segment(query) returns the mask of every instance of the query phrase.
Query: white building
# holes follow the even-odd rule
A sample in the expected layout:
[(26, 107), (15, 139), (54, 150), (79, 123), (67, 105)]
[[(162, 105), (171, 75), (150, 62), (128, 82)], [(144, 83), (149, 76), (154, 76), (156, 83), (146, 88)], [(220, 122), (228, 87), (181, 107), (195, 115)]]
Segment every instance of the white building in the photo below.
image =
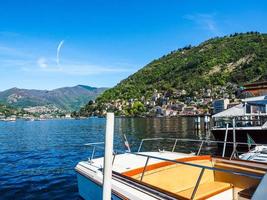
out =
[(70, 119), (71, 117), (71, 113), (67, 113), (66, 115), (65, 113), (65, 118), (69, 118)]

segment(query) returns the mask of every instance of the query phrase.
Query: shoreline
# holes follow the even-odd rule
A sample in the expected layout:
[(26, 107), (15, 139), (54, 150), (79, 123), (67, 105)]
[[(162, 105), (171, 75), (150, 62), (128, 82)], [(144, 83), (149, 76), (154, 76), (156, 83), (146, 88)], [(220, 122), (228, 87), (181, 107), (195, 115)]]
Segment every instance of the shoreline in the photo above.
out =
[[(33, 119), (29, 120), (24, 118), (8, 119), (9, 118), (0, 119), (0, 122), (6, 122), (23, 121), (30, 121), (28, 122), (35, 121), (39, 121), (56, 120), (83, 120), (97, 118), (105, 118), (105, 116), (90, 116), (92, 117), (87, 117), (69, 118), (56, 118), (38, 119)], [(147, 119), (156, 118), (178, 118), (185, 117), (189, 118), (198, 117), (204, 118), (203, 117), (207, 116), (211, 117), (212, 116), (211, 114), (207, 115), (203, 115), (204, 114), (200, 115), (186, 115), (168, 116), (115, 116), (115, 118), (149, 118)]]

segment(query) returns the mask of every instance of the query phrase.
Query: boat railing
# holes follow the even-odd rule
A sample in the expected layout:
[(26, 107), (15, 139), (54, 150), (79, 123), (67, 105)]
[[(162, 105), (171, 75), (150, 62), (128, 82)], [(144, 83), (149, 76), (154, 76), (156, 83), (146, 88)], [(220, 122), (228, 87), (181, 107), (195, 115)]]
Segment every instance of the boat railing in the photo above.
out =
[[(91, 154), (88, 159), (91, 165), (92, 163), (92, 162), (95, 157), (95, 155), (98, 150), (102, 152), (104, 152), (104, 148), (105, 150), (104, 146), (100, 146), (105, 144), (103, 143), (105, 142), (96, 142), (92, 143), (89, 143), (83, 144), (88, 147), (92, 147), (92, 151)], [(112, 163), (114, 163), (115, 157), (117, 153), (117, 151), (113, 151), (113, 159)]]
[[(199, 143), (199, 147), (197, 151), (196, 152), (195, 151), (196, 155), (200, 155), (201, 152), (203, 148), (204, 144), (212, 144), (210, 143), (216, 144), (220, 144), (225, 146), (228, 145), (235, 145), (236, 147), (242, 145), (248, 146), (249, 148), (252, 146), (267, 145), (267, 144), (253, 143), (253, 144), (242, 142), (236, 142), (222, 141), (210, 140), (204, 139), (206, 140), (197, 139), (179, 138), (166, 138), (163, 137), (159, 138), (148, 138), (142, 139), (138, 148), (138, 151), (136, 152), (141, 152), (143, 145), (144, 147), (144, 142), (149, 141), (156, 141), (165, 140), (173, 141), (173, 144), (171, 148), (171, 152), (174, 152), (176, 148), (178, 142), (195, 142)], [(235, 153), (246, 153), (244, 152), (238, 152), (234, 147), (233, 150), (232, 155)], [(222, 153), (222, 157), (224, 157), (225, 153), (225, 147)], [(231, 157), (232, 159), (232, 156)]]
[[(246, 116), (248, 115), (241, 117), (236, 117), (236, 121), (235, 126), (236, 128), (241, 127), (255, 127), (262, 126), (266, 123), (267, 119), (267, 115), (266, 114), (264, 115), (260, 115)], [(226, 128), (226, 125), (229, 124), (229, 128), (232, 128), (232, 123), (231, 118), (227, 118), (221, 117), (223, 118), (218, 117), (220, 118), (214, 118), (213, 123), (213, 128)]]
[[(199, 139), (179, 138), (168, 138), (161, 137), (157, 138), (146, 138), (142, 139), (138, 148), (137, 153), (141, 153), (145, 142), (152, 141), (173, 141), (173, 143), (171, 146), (171, 152), (175, 152), (176, 147), (178, 142), (185, 142), (190, 143), (194, 142), (199, 144), (199, 146), (194, 153), (197, 155), (201, 154), (205, 145), (215, 144), (219, 144), (224, 145), (224, 148), (221, 156), (224, 157), (225, 153), (225, 149), (226, 145), (232, 145), (238, 147), (236, 146), (243, 145), (248, 146), (249, 149), (252, 146), (258, 146), (263, 145), (267, 146), (267, 144), (254, 143), (252, 144), (247, 143), (243, 142), (232, 142), (226, 141), (206, 140), (208, 139), (203, 140)], [(96, 142), (92, 143), (88, 143), (84, 145), (92, 148), (91, 156), (90, 154), (89, 158), (88, 158), (91, 163), (93, 159), (94, 159), (97, 151), (99, 151), (103, 152), (104, 150), (104, 142)], [(235, 153), (238, 154), (236, 155), (247, 152), (241, 152), (236, 150), (236, 148), (233, 148), (233, 150), (231, 154), (231, 159), (233, 158)], [(114, 150), (113, 154), (115, 159), (116, 154), (119, 153), (123, 153), (126, 151), (116, 151)]]
[[(228, 172), (229, 170), (205, 166), (200, 165), (196, 164), (190, 163), (174, 160), (164, 158), (150, 155), (144, 154), (143, 155), (141, 151), (136, 152), (122, 151), (113, 151), (114, 158), (115, 160), (115, 155), (119, 153), (126, 153), (139, 156), (147, 157), (147, 159), (144, 168), (143, 172), (144, 171), (148, 164), (150, 158), (151, 159), (152, 158), (164, 161), (173, 162), (179, 164), (189, 165), (193, 166), (207, 169), (216, 170), (224, 172)], [(140, 146), (141, 146), (144, 141), (152, 140), (169, 139), (175, 140), (175, 146), (178, 141), (184, 141), (201, 142), (201, 146), (202, 145), (206, 142), (214, 142), (225, 143), (223, 142), (219, 141), (203, 140), (192, 139), (176, 138), (145, 138), (147, 139), (143, 139)], [(93, 148), (93, 150), (89, 159), (91, 162), (95, 157), (95, 153), (98, 149), (103, 151), (104, 149), (104, 147), (99, 145), (103, 145), (105, 143), (103, 142), (97, 142), (95, 143), (89, 143), (85, 144), (85, 146), (89, 146)], [(232, 172), (235, 174), (240, 174), (241, 172)], [(233, 144), (233, 142), (226, 142), (226, 143)], [(246, 174), (251, 175), (251, 174), (242, 172), (244, 174)], [(239, 143), (242, 144), (248, 144), (246, 143)], [(197, 151), (200, 152), (200, 150)], [(199, 155), (199, 154), (200, 153), (196, 154)], [(142, 174), (141, 178), (143, 176)], [(259, 144), (262, 145), (264, 144)], [(200, 145), (200, 147), (199, 150), (201, 147)]]
[(92, 143), (89, 143), (83, 144), (88, 147), (92, 147), (92, 151), (91, 154), (88, 159), (90, 162), (91, 163), (93, 162), (91, 161), (95, 158), (95, 154), (97, 150), (99, 150), (104, 151), (104, 147), (99, 145), (104, 145), (104, 142), (96, 142)]

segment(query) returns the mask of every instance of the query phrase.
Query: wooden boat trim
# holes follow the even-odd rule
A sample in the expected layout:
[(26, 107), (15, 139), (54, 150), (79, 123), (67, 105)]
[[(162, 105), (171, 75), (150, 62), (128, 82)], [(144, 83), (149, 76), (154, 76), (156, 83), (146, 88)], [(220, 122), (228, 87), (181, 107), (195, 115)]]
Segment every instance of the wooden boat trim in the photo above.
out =
[[(176, 164), (176, 163), (169, 161), (164, 161), (162, 162), (149, 165), (145, 168), (145, 167), (142, 167), (135, 169), (122, 173), (123, 175), (128, 176), (133, 176), (142, 173), (144, 170), (145, 169), (145, 172), (157, 169), (163, 167), (172, 165)], [(176, 159), (175, 161), (183, 162), (187, 162), (201, 160), (207, 160), (211, 161), (211, 156), (209, 155), (206, 155), (202, 156), (197, 156), (182, 158)]]
[(216, 162), (217, 163), (222, 163), (229, 164), (233, 165), (238, 166), (248, 167), (255, 170), (260, 170), (264, 172), (266, 172), (267, 170), (267, 163), (253, 161), (249, 160), (245, 160), (235, 159), (230, 160), (226, 158), (218, 157), (212, 157), (212, 161)]

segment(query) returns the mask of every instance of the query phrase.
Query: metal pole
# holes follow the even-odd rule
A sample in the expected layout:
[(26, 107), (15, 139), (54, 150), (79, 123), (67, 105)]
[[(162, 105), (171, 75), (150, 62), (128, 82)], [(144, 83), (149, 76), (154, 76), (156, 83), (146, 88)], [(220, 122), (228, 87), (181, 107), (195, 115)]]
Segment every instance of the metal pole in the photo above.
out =
[(113, 166), (115, 161), (116, 155), (115, 151), (113, 154), (112, 165)]
[(142, 147), (143, 143), (144, 140), (142, 139), (137, 152), (140, 152)]
[(222, 156), (223, 158), (225, 155), (226, 145), (228, 134), (228, 129), (229, 125), (227, 122), (226, 127), (226, 129), (224, 141), (223, 151)]
[(235, 125), (235, 118), (233, 118), (233, 150), (231, 158), (233, 155), (235, 158), (236, 148), (236, 138)]
[(195, 125), (194, 123), (195, 127), (195, 129), (198, 130), (200, 129), (200, 118), (201, 117), (197, 116), (194, 121)]
[(129, 153), (130, 151), (131, 153), (131, 149), (127, 138), (125, 134), (123, 135), (124, 137), (124, 143)]
[(197, 182), (193, 191), (190, 199), (194, 199), (196, 193), (199, 185), (202, 177), (204, 173), (205, 169), (206, 168), (202, 168), (202, 169), (198, 178)]
[(91, 164), (94, 157), (96, 146), (94, 146), (93, 149), (90, 160), (90, 162)]
[(204, 123), (205, 129), (208, 129), (209, 117), (210, 116), (205, 115), (204, 119)]
[(200, 155), (200, 151), (201, 152), (204, 141), (202, 141), (199, 149), (197, 153), (197, 156)]
[(172, 152), (174, 152), (178, 139), (176, 139), (172, 149)]
[(140, 181), (142, 181), (144, 176), (145, 170), (146, 172), (146, 168), (148, 164), (148, 162), (150, 157), (148, 156), (146, 160), (146, 162), (142, 173)]
[(111, 200), (111, 190), (112, 170), (113, 146), (114, 126), (114, 113), (107, 113), (106, 120), (106, 125), (105, 144), (105, 149), (104, 164), (104, 168), (103, 187), (103, 200)]

